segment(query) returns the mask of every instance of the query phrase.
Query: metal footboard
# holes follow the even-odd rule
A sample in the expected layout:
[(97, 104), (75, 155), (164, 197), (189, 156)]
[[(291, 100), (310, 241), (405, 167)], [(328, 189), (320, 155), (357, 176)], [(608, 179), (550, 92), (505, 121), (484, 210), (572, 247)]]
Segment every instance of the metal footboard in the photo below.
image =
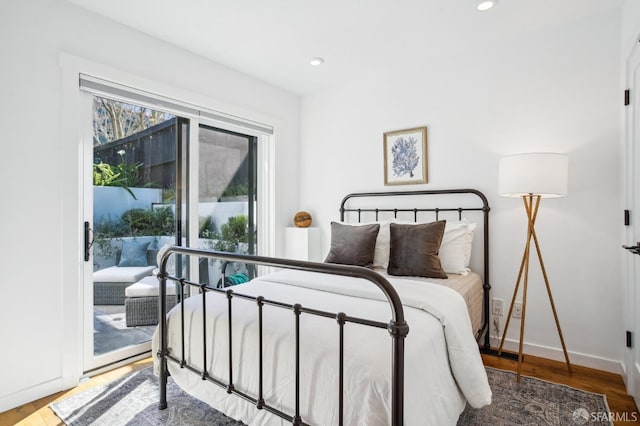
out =
[[(160, 359), (160, 396), (159, 409), (167, 408), (167, 397), (166, 388), (168, 375), (167, 362), (171, 361), (201, 376), (203, 380), (209, 381), (225, 389), (227, 393), (236, 395), (255, 405), (259, 409), (263, 409), (278, 416), (295, 425), (304, 425), (300, 410), (300, 316), (304, 314), (336, 319), (339, 330), (339, 359), (338, 396), (339, 424), (343, 426), (344, 362), (344, 324), (351, 323), (387, 329), (392, 340), (391, 399), (392, 425), (403, 425), (404, 383), (404, 340), (409, 330), (399, 296), (387, 279), (373, 271), (362, 267), (301, 261), (213, 251), (174, 246), (163, 248), (160, 253), (160, 316), (159, 321), (160, 347), (157, 355)], [(291, 305), (274, 300), (246, 295), (229, 289), (223, 289), (190, 281), (180, 277), (172, 276), (167, 272), (167, 263), (170, 256), (175, 254), (210, 258), (256, 265), (284, 268), (361, 278), (371, 282), (383, 291), (391, 308), (392, 318), (388, 323), (353, 317), (341, 312), (335, 313), (308, 308), (298, 304)], [(182, 358), (178, 358), (169, 352), (167, 338), (167, 322), (166, 285), (168, 279), (179, 284), (181, 300), (184, 300), (185, 286), (199, 288), (202, 294), (203, 322), (203, 333), (202, 338), (206, 340), (206, 292), (216, 292), (225, 294), (227, 299), (229, 360), (227, 381), (212, 377), (206, 369), (206, 344), (203, 345), (204, 370), (198, 369), (188, 364), (185, 360), (184, 306), (181, 304), (182, 344)], [(295, 413), (285, 413), (266, 403), (263, 397), (263, 356), (262, 339), (263, 335), (262, 308), (266, 305), (272, 306), (292, 311), (295, 324)], [(232, 364), (233, 339), (232, 328), (234, 297), (255, 302), (258, 315), (259, 379), (258, 390), (242, 391), (235, 388)]]

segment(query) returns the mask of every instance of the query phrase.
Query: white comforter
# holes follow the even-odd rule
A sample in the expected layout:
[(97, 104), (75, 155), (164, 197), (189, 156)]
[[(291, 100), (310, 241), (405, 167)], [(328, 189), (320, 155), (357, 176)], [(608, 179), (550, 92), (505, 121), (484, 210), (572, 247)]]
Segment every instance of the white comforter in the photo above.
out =
[[(475, 409), (491, 403), (491, 393), (463, 298), (456, 292), (440, 285), (416, 281), (390, 279), (405, 305), (405, 317), (410, 328), (405, 344), (405, 425), (455, 425), (467, 402)], [(237, 292), (333, 312), (344, 312), (351, 316), (389, 322), (390, 309), (381, 291), (372, 283), (355, 278), (289, 270), (285, 270), (261, 277), (233, 289)], [(345, 425), (390, 425), (390, 394), (391, 338), (386, 330), (347, 323), (345, 330)], [(335, 320), (301, 314), (301, 414), (304, 422), (314, 425), (337, 425), (338, 328)], [(266, 403), (289, 413), (295, 412), (294, 316), (291, 311), (264, 306), (264, 386)], [(256, 303), (235, 298), (233, 308), (233, 357), (234, 383), (237, 389), (256, 395), (258, 387), (257, 310)], [(169, 362), (169, 369), (173, 378), (184, 390), (230, 416), (250, 425), (282, 425), (284, 421), (209, 383)], [(209, 293), (207, 297), (207, 367), (210, 375), (228, 381), (227, 302), (225, 295)], [(198, 368), (203, 367), (202, 342), (201, 295), (185, 300), (185, 331), (192, 336), (185, 351), (187, 361)], [(180, 318), (177, 306), (169, 315), (168, 339), (171, 352), (180, 357)], [(156, 332), (153, 337), (153, 353), (157, 354), (158, 336)]]

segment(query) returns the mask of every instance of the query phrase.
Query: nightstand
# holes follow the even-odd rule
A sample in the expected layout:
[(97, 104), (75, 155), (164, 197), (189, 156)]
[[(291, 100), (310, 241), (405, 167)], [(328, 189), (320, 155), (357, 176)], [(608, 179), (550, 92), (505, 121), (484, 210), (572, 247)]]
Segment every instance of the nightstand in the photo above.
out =
[(285, 257), (290, 259), (310, 261), (322, 261), (321, 234), (321, 229), (317, 227), (299, 228), (301, 227), (287, 227), (285, 230)]

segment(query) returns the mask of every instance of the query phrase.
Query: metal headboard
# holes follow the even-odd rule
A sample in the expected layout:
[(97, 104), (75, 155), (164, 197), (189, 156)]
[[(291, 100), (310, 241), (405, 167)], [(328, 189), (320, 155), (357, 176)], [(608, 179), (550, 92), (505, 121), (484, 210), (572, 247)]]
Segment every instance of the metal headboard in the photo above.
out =
[[(435, 220), (438, 220), (441, 212), (457, 212), (460, 221), (464, 212), (482, 212), (483, 220), (483, 272), (484, 276), (483, 283), (483, 325), (477, 337), (479, 340), (484, 333), (484, 350), (490, 350), (489, 315), (490, 286), (489, 263), (489, 214), (490, 208), (486, 196), (480, 191), (473, 189), (445, 189), (441, 190), (428, 190), (381, 192), (352, 193), (345, 196), (340, 205), (340, 220), (345, 222), (345, 213), (357, 213), (357, 221), (361, 223), (363, 213), (375, 214), (375, 220), (379, 220), (381, 213), (392, 214), (394, 218), (398, 218), (398, 213), (413, 213), (414, 222), (418, 220), (418, 214), (422, 212), (429, 212), (435, 214)], [(358, 198), (370, 198), (375, 199), (383, 197), (420, 196), (431, 196), (445, 195), (468, 195), (477, 196), (474, 205), (465, 207), (454, 206), (454, 203), (459, 202), (459, 198), (454, 197), (448, 198), (445, 206), (424, 206), (408, 208), (392, 208), (385, 206), (381, 207), (374, 205), (370, 207), (367, 201), (366, 207), (350, 208), (346, 206), (349, 201)], [(417, 204), (423, 204), (427, 203), (421, 198)]]

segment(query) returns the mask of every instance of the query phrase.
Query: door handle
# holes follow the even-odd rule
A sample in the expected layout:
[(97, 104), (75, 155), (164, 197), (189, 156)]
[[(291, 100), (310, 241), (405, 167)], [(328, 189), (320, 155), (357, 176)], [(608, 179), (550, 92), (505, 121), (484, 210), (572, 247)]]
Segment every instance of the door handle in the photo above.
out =
[(93, 236), (93, 232), (88, 221), (84, 221), (84, 261), (90, 261), (90, 250), (92, 246), (94, 241)]
[(639, 242), (634, 246), (629, 246), (623, 245), (622, 247), (630, 252), (634, 254), (640, 255), (640, 242)]

